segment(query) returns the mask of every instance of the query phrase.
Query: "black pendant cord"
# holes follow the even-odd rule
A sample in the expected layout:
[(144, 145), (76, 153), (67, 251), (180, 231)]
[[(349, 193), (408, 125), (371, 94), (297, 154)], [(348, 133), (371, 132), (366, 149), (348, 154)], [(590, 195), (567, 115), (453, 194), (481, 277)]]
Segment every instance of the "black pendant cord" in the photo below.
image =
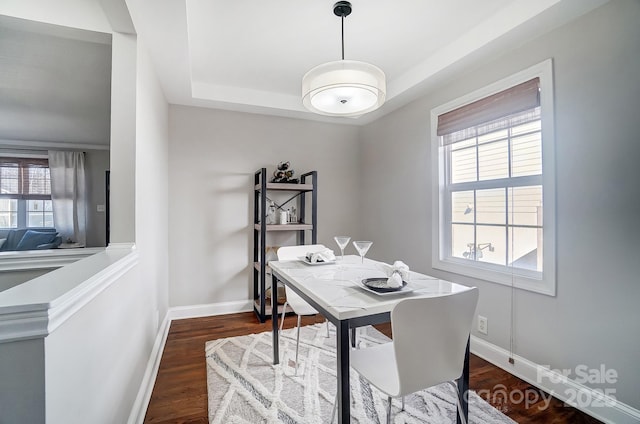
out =
[(339, 1), (334, 4), (334, 8), (333, 10), (335, 15), (341, 18), (341, 31), (342, 39), (341, 37), (342, 51), (342, 61), (345, 57), (344, 50), (344, 21), (345, 17), (351, 13), (352, 9), (351, 3), (347, 1)]
[(341, 18), (342, 28), (342, 60), (344, 60), (344, 25), (344, 21), (345, 17), (343, 14)]

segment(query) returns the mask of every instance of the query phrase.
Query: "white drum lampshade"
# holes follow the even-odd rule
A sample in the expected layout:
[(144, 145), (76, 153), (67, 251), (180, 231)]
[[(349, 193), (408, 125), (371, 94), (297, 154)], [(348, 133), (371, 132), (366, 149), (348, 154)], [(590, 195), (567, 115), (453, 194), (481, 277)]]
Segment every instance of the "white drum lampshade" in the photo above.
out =
[(350, 60), (341, 60), (322, 64), (308, 71), (303, 77), (302, 86), (303, 105), (312, 112), (324, 115), (349, 117), (358, 116), (372, 111), (378, 108), (385, 102), (386, 88), (385, 76), (382, 70), (376, 66), (368, 63)]

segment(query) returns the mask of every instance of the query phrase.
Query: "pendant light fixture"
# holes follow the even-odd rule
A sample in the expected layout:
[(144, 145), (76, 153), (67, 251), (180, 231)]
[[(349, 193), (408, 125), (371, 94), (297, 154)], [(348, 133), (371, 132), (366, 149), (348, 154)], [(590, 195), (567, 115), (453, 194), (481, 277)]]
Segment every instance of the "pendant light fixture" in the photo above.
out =
[(372, 111), (380, 107), (385, 102), (386, 90), (385, 75), (381, 69), (369, 63), (344, 59), (344, 19), (352, 12), (352, 5), (347, 1), (338, 1), (334, 6), (334, 14), (342, 19), (342, 60), (324, 63), (313, 68), (304, 75), (302, 82), (303, 105), (312, 112), (324, 115), (349, 117), (358, 116)]

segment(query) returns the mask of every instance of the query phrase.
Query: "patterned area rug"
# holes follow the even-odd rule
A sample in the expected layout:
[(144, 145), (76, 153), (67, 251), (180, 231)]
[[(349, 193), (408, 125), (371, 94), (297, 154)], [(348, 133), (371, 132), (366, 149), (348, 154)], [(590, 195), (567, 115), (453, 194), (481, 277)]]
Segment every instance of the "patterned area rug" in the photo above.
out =
[[(323, 323), (301, 328), (299, 373), (295, 377), (295, 329), (282, 331), (280, 343), (281, 364), (272, 366), (271, 332), (209, 341), (206, 345), (209, 423), (215, 424), (256, 424), (260, 423), (315, 424), (331, 422), (331, 416), (336, 389), (336, 363), (335, 332), (331, 331), (330, 337), (326, 338), (326, 328)], [(405, 411), (401, 411), (401, 400), (395, 398), (392, 405), (394, 424), (431, 423), (456, 423), (455, 391), (450, 385), (444, 384), (406, 397)], [(350, 375), (352, 405), (351, 414), (353, 423), (386, 423), (387, 397), (365, 381), (352, 369)], [(473, 392), (470, 392), (469, 411), (470, 422), (479, 424), (515, 422), (492, 407)], [(365, 345), (384, 343), (390, 340), (372, 327), (359, 328), (358, 340)]]

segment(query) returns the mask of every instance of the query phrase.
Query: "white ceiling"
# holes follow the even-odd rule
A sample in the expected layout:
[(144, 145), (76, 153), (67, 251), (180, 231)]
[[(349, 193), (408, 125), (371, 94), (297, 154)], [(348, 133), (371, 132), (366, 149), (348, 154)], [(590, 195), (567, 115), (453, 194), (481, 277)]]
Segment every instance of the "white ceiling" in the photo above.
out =
[(192, 105), (354, 124), (366, 123), (403, 105), (432, 88), (434, 84), (507, 49), (515, 48), (524, 41), (548, 31), (606, 2), (606, 0), (385, 0), (351, 0), (353, 11), (345, 20), (345, 58), (370, 62), (380, 67), (387, 75), (387, 102), (380, 110), (356, 119), (320, 117), (304, 110), (300, 96), (302, 76), (311, 68), (321, 63), (340, 59), (340, 19), (333, 14), (334, 0), (163, 0), (127, 0), (140, 38), (149, 48), (168, 101), (174, 104)]

